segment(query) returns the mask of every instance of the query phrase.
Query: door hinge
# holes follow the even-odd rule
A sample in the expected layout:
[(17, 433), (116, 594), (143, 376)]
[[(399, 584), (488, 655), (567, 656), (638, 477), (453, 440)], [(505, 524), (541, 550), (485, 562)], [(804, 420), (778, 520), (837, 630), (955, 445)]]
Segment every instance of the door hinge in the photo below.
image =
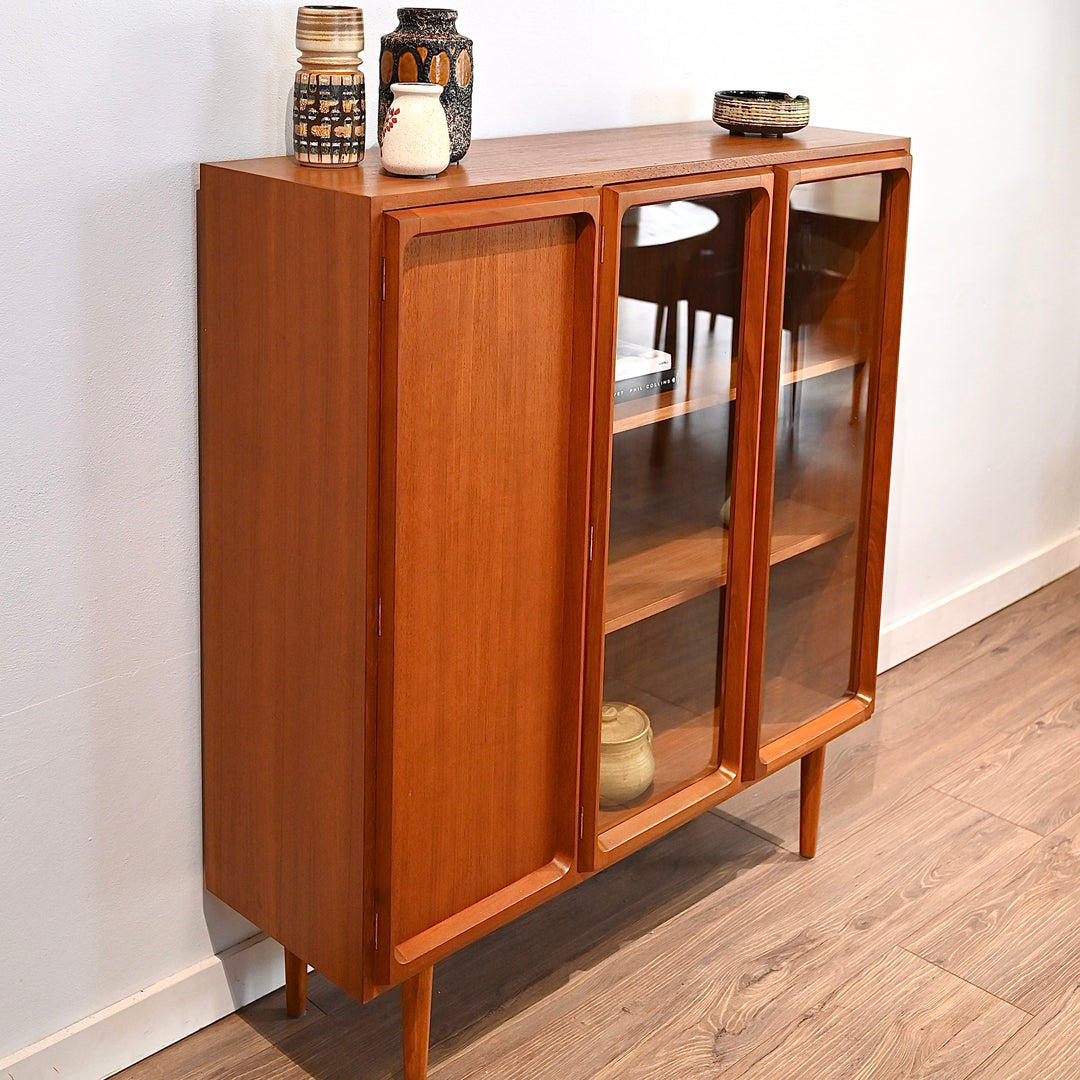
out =
[(377, 637), (381, 637), (382, 631), (382, 602), (380, 597), (377, 601)]
[(379, 916), (376, 911), (374, 919), (374, 943), (376, 948), (378, 947), (379, 937)]
[(594, 526), (591, 525), (589, 533), (588, 556), (588, 561), (593, 562), (594, 542)]
[(385, 302), (386, 296), (386, 288), (387, 274), (386, 259), (384, 255), (381, 259), (381, 300)]
[(600, 249), (599, 260), (601, 264), (604, 264), (606, 243), (606, 226), (602, 225), (600, 229)]
[(579, 820), (579, 838), (583, 840), (585, 827), (584, 822), (584, 808), (581, 806)]

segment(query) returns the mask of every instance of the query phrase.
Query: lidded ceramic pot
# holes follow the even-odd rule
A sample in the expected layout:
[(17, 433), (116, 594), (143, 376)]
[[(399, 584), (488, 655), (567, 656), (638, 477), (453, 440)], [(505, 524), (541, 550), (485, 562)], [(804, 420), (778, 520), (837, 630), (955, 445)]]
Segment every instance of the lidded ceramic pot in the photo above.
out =
[(601, 731), (599, 785), (600, 804), (604, 807), (624, 805), (643, 795), (652, 783), (656, 771), (652, 748), (652, 729), (648, 716), (639, 708), (631, 704), (620, 702), (604, 702), (601, 711)]
[(300, 53), (300, 68), (295, 77), (293, 107), (293, 143), (295, 161), (304, 165), (327, 167), (356, 166), (364, 157), (365, 135), (364, 77), (360, 70), (359, 54), (364, 46), (363, 14), (361, 8), (311, 5), (298, 7), (295, 44)]
[(397, 12), (399, 23), (397, 29), (381, 37), (379, 105), (379, 137), (382, 142), (386, 112), (390, 106), (393, 83), (427, 82), (443, 86), (441, 102), (446, 115), (451, 141), (451, 162), (457, 162), (467, 153), (471, 139), (471, 117), (473, 70), (473, 41), (458, 32), (456, 25), (457, 10), (442, 8), (399, 8)]
[(450, 160), (450, 142), (447, 122), (439, 100), (443, 88), (437, 84), (419, 83), (395, 83), (391, 88), (393, 97), (385, 119), (382, 142), (382, 166), (388, 173), (400, 176), (434, 176), (446, 169)]

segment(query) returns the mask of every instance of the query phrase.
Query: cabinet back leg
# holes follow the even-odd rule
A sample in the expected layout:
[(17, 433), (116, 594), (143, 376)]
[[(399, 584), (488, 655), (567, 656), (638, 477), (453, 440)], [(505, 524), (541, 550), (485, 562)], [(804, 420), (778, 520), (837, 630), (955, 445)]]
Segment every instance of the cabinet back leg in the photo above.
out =
[(433, 967), (428, 967), (401, 985), (404, 1080), (426, 1080), (428, 1060), (433, 974)]
[(302, 1016), (306, 1012), (308, 964), (286, 949), (285, 953), (286, 1005), (288, 1017), (296, 1018)]
[(818, 826), (826, 748), (822, 746), (801, 758), (800, 815), (800, 855), (805, 858), (812, 858), (816, 852)]

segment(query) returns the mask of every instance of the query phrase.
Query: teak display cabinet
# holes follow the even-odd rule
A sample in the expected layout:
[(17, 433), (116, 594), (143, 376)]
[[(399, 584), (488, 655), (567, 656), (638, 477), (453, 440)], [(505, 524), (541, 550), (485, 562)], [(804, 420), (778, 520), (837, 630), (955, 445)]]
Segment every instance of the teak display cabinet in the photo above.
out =
[[(425, 1076), (433, 963), (795, 759), (802, 759), (801, 853), (813, 855), (825, 743), (873, 711), (910, 164), (907, 139), (813, 129), (777, 141), (721, 135), (708, 123), (485, 141), (434, 182), (387, 177), (373, 160), (356, 170), (314, 171), (280, 158), (203, 166), (200, 198), (200, 408), (206, 886), (285, 946), (289, 1012), (303, 1012), (308, 964), (363, 1001), (402, 982), (406, 1078)], [(619, 802), (601, 777), (603, 702), (630, 702), (651, 718), (648, 786)]]

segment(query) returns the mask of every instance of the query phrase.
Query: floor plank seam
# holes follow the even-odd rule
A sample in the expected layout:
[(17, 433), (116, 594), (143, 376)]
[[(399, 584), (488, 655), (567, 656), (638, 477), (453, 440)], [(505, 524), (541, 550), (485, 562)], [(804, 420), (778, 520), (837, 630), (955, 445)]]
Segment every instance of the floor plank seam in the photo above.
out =
[(1027, 1021), (1003, 1043), (999, 1046), (990, 1050), (986, 1057), (976, 1064), (974, 1068), (963, 1077), (957, 1080), (971, 1080), (972, 1077), (976, 1077), (988, 1067), (995, 1057), (1005, 1052), (1008, 1047), (1029, 1027), (1036, 1018), (1033, 1016)]
[(1034, 1018), (1036, 1014), (1005, 998), (940, 964), (933, 961), (902, 944), (898, 944), (896, 947), (916, 958), (952, 976), (1025, 1015), (1030, 1019)]
[[(932, 786), (922, 790), (927, 791), (932, 790), (944, 797), (963, 804), (983, 815), (988, 819), (995, 819), (1003, 822), (1011, 827), (1030, 834), (1031, 840), (1025, 847), (1017, 852), (1006, 866), (1011, 866), (1024, 857), (1034, 848), (1038, 846), (1045, 838), (1034, 831), (1018, 825), (971, 803), (967, 803), (963, 800), (943, 792)], [(960, 895), (954, 902), (954, 907), (962, 904), (972, 895), (985, 886), (987, 878), (982, 878), (972, 882), (970, 889)], [(909, 940), (922, 934), (930, 922), (940, 919), (940, 914), (930, 916), (911, 933), (904, 939)], [(996, 873), (1000, 873), (1003, 868), (999, 868), (988, 875), (991, 877)], [(898, 947), (903, 948), (907, 951), (911, 951), (898, 942)], [(915, 952), (911, 955), (920, 955)], [(934, 962), (927, 960), (928, 964)], [(920, 956), (920, 959), (928, 959)]]
[(988, 815), (1031, 833), (1036, 838), (1031, 847), (1062, 826), (1057, 827), (1049, 833), (1042, 833), (1028, 825), (1013, 820), (1003, 815), (939, 787), (935, 784), (929, 788), (947, 797)]
[(1072, 829), (1074, 825), (1080, 826), (1080, 812), (1067, 818), (1046, 835), (1051, 836), (1059, 832), (1067, 831)]

